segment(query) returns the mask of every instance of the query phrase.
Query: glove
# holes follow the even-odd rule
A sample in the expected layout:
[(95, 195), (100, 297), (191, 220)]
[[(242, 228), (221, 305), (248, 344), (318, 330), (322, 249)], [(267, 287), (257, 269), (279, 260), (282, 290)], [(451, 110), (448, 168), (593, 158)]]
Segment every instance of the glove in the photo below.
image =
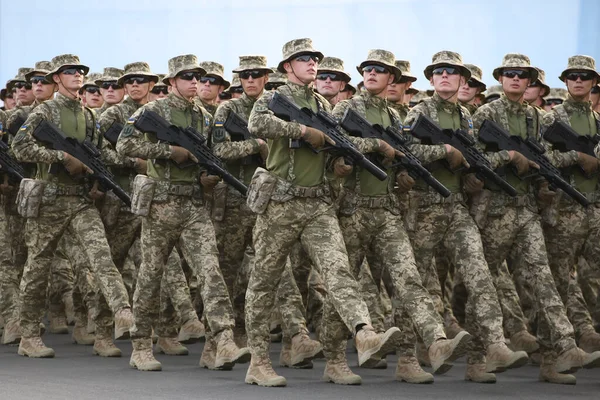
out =
[(186, 149), (182, 147), (178, 146), (171, 146), (171, 153), (170, 157), (174, 162), (178, 164), (182, 164), (183, 163), (189, 159), (194, 160), (192, 161), (197, 162), (197, 159)]
[(139, 174), (145, 175), (147, 172), (147, 161), (143, 159), (139, 158), (135, 158), (135, 163), (134, 167), (135, 171)]
[(538, 192), (537, 194), (539, 199), (543, 206), (548, 206), (552, 204), (553, 200), (557, 193), (551, 190), (550, 191), (549, 185), (547, 181), (542, 181), (539, 186)]
[(347, 176), (351, 173), (353, 169), (352, 165), (349, 165), (345, 164), (345, 161), (343, 157), (340, 157), (335, 160), (333, 165), (334, 173), (336, 176), (342, 178)]
[(264, 140), (260, 139), (256, 139), (259, 144), (259, 152), (262, 159), (266, 161), (268, 156), (269, 150), (267, 143)]
[(475, 174), (466, 174), (463, 179), (463, 187), (466, 193), (470, 195), (480, 192), (484, 186), (484, 182), (478, 179)]
[(4, 175), (3, 182), (4, 183), (0, 184), (0, 192), (4, 194), (10, 194), (14, 189), (14, 187), (9, 184), (9, 179), (8, 175)]
[(100, 198), (104, 197), (105, 193), (100, 190), (98, 181), (95, 181), (90, 191), (89, 192), (89, 196), (94, 200), (100, 199)]
[(378, 152), (384, 156), (383, 165), (389, 167), (392, 163), (395, 157), (404, 157), (405, 155), (401, 152), (399, 150), (395, 149), (390, 145), (386, 142), (378, 138), (379, 144)]
[(336, 143), (323, 132), (317, 129), (309, 127), (305, 127), (305, 130), (302, 135), (302, 139), (309, 143), (312, 147), (317, 148), (323, 147), (326, 141), (331, 144), (335, 144)]
[(597, 172), (599, 160), (592, 156), (588, 155), (584, 153), (578, 152), (578, 163), (584, 171), (585, 173), (589, 175)]
[(64, 157), (63, 164), (69, 173), (70, 175), (74, 176), (81, 175), (87, 172), (92, 172), (86, 165), (76, 158), (65, 152)]
[(219, 183), (221, 179), (219, 176), (215, 175), (209, 175), (205, 172), (203, 172), (200, 177), (200, 181), (205, 190), (210, 192)]
[(457, 169), (462, 165), (468, 168), (469, 164), (468, 163), (461, 152), (457, 149), (450, 145), (445, 145), (447, 151), (446, 158), (449, 164), (451, 170)]
[(540, 169), (539, 167), (535, 162), (531, 161), (524, 156), (520, 153), (515, 151), (510, 151), (509, 154), (511, 158), (510, 163), (514, 165), (517, 170), (517, 174), (520, 176), (528, 172), (530, 168)]
[(399, 189), (401, 193), (405, 193), (411, 190), (414, 185), (415, 181), (408, 173), (408, 172), (404, 170), (399, 172), (396, 176), (396, 182)]

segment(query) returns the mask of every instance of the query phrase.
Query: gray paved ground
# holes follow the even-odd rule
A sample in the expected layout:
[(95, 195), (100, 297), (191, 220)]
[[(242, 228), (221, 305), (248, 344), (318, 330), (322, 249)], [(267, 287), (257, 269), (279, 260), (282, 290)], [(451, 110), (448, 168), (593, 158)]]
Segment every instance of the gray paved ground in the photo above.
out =
[[(0, 346), (0, 400), (35, 399), (133, 399), (137, 400), (156, 399), (333, 399), (461, 399), (600, 399), (600, 370), (584, 370), (577, 373), (578, 381), (576, 387), (544, 384), (537, 381), (538, 367), (529, 366), (498, 375), (499, 381), (495, 386), (463, 382), (465, 367), (463, 359), (446, 375), (437, 378), (433, 385), (412, 385), (393, 381), (395, 357), (389, 357), (390, 368), (382, 371), (353, 369), (363, 377), (363, 385), (358, 387), (345, 387), (321, 382), (320, 378), (324, 367), (324, 361), (316, 361), (314, 370), (291, 370), (283, 368), (276, 368), (279, 373), (285, 375), (288, 380), (288, 388), (261, 388), (244, 384), (246, 365), (236, 366), (232, 372), (210, 371), (197, 367), (203, 344), (199, 343), (189, 346), (192, 354), (182, 357), (156, 356), (163, 364), (163, 372), (139, 372), (128, 367), (131, 345), (127, 340), (117, 342), (125, 355), (119, 359), (106, 359), (93, 356), (91, 347), (71, 345), (68, 335), (45, 335), (44, 340), (56, 350), (56, 359), (27, 359), (16, 354), (17, 347)], [(273, 344), (271, 358), (278, 361), (279, 344)], [(356, 355), (349, 351), (350, 366), (356, 365)]]

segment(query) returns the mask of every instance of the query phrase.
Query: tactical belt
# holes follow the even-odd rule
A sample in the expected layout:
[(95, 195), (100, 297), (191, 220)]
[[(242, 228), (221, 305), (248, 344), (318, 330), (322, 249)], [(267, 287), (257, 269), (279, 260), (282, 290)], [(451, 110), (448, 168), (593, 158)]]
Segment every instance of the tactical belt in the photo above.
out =
[(463, 193), (452, 193), (449, 197), (445, 198), (434, 190), (420, 191), (422, 190), (416, 190), (421, 206), (432, 204), (452, 204), (456, 202), (463, 202), (465, 199)]
[(288, 189), (286, 193), (294, 196), (295, 197), (312, 198), (316, 198), (330, 195), (329, 187), (324, 185), (319, 185), (321, 186), (310, 187), (296, 186), (292, 186)]
[(66, 196), (82, 196), (87, 193), (86, 187), (83, 185), (68, 185), (58, 184), (56, 189), (56, 193), (57, 195)]
[(394, 205), (391, 198), (388, 196), (382, 196), (380, 197), (357, 197), (356, 202), (357, 207), (369, 208), (386, 208), (393, 207)]
[(198, 185), (191, 184), (183, 185), (174, 184), (170, 184), (167, 192), (169, 195), (182, 196), (191, 197), (195, 195), (200, 193), (200, 189)]

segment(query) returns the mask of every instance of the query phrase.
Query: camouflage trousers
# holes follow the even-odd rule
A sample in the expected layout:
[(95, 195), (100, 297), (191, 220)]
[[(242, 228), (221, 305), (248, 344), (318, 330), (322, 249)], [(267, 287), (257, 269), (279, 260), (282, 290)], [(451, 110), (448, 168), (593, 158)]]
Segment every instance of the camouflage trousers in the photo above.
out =
[(201, 202), (186, 196), (169, 195), (165, 201), (152, 203), (149, 215), (142, 218), (141, 243), (142, 261), (138, 274), (133, 307), (135, 323), (131, 330), (131, 336), (135, 338), (150, 338), (152, 326), (157, 326), (160, 308), (161, 278), (164, 273), (169, 256), (177, 245), (199, 280), (206, 318), (212, 332), (216, 334), (225, 329), (230, 329), (234, 327), (233, 312), (226, 285), (218, 264), (218, 253), (214, 229), (208, 212)]
[(579, 256), (583, 256), (588, 263), (591, 270), (600, 272), (600, 203), (585, 208), (576, 204), (559, 208), (555, 225), (544, 224), (544, 236), (547, 244), (550, 267), (560, 297), (566, 306), (568, 316), (578, 336), (586, 332), (594, 330), (591, 317), (575, 274)]
[(141, 217), (137, 216), (126, 210), (122, 209), (119, 212), (116, 222), (111, 225), (105, 224), (107, 238), (111, 251), (112, 259), (122, 276), (130, 297), (132, 300), (134, 288), (133, 284), (134, 280), (131, 268), (126, 268), (126, 263), (130, 250), (140, 235), (142, 222)]
[(505, 259), (498, 267), (496, 274), (493, 274), (496, 288), (503, 315), (503, 323), (505, 336), (509, 338), (520, 331), (529, 330), (527, 322), (528, 320), (525, 315), (521, 305), (521, 299), (517, 285), (522, 285), (526, 282), (530, 292), (527, 294), (532, 313), (528, 318), (535, 319), (535, 312), (536, 308), (535, 293), (531, 281), (528, 280), (528, 275), (525, 269), (518, 268), (512, 268), (513, 273), (510, 271), (508, 263)]
[(489, 268), (493, 276), (497, 277), (504, 260), (509, 260), (508, 264), (513, 268), (513, 273), (522, 275), (524, 280), (530, 281), (535, 294), (538, 319), (538, 338), (541, 345), (548, 349), (554, 349), (559, 353), (574, 346), (573, 328), (567, 318), (565, 308), (557, 292), (549, 265), (539, 214), (533, 212), (526, 206), (515, 206), (509, 204), (490, 207), (485, 225), (480, 232)]
[(276, 291), (286, 267), (286, 261), (290, 252), (299, 240), (315, 266), (322, 274), (326, 283), (328, 296), (325, 302), (323, 325), (321, 337), (326, 357), (331, 357), (341, 351), (345, 351), (346, 340), (348, 329), (353, 333), (360, 324), (370, 324), (368, 309), (360, 296), (358, 286), (349, 267), (348, 257), (334, 208), (324, 200), (316, 198), (294, 198), (284, 203), (271, 201), (264, 214), (259, 215), (253, 233), (256, 255), (254, 267), (251, 272), (246, 299), (246, 323), (249, 347), (254, 355), (268, 355), (269, 335), (269, 321), (274, 305)]
[(25, 220), (17, 215), (5, 213), (4, 209), (0, 209), (0, 241), (2, 249), (0, 251), (0, 315), (4, 319), (5, 323), (19, 318), (20, 298), (20, 292), (19, 287), (27, 255), (27, 250), (24, 241), (24, 232)]
[(39, 320), (44, 309), (45, 297), (41, 293), (46, 293), (49, 273), (59, 241), (65, 232), (74, 236), (87, 256), (92, 271), (97, 278), (100, 289), (109, 303), (113, 313), (129, 306), (127, 293), (121, 277), (112, 260), (103, 225), (97, 210), (89, 201), (80, 196), (59, 196), (53, 204), (41, 204), (38, 217), (28, 219), (26, 223), (25, 235), (28, 251), (28, 257), (21, 282), (21, 328), (23, 337), (32, 337), (39, 336)]
[(583, 257), (579, 257), (577, 268), (577, 280), (581, 288), (584, 298), (592, 317), (592, 319), (595, 325), (600, 325), (600, 303), (598, 300), (600, 296), (600, 270), (594, 270), (587, 261)]
[(60, 244), (50, 271), (48, 293), (48, 311), (50, 315), (61, 316), (65, 316), (65, 306), (63, 298), (66, 296), (72, 295), (75, 279), (75, 274), (71, 264), (66, 257), (61, 257), (59, 252), (61, 245)]
[[(416, 330), (423, 339), (427, 347), (440, 338), (445, 338), (444, 330), (431, 298), (422, 283), (414, 258), (412, 248), (401, 217), (393, 214), (385, 209), (358, 208), (353, 215), (340, 217), (340, 225), (344, 238), (352, 272), (357, 279), (365, 258), (371, 266), (376, 265), (378, 271), (387, 271), (390, 275), (393, 286), (392, 298), (396, 308), (403, 308), (409, 317), (409, 326), (411, 320)], [(402, 325), (402, 321), (396, 321), (396, 325)]]
[(468, 293), (465, 328), (474, 336), (468, 358), (472, 362), (480, 362), (487, 346), (504, 340), (502, 329), (502, 316), (491, 275), (485, 260), (479, 231), (463, 203), (451, 198), (443, 203), (423, 204), (417, 209), (415, 222), (409, 232), (419, 274), (426, 279), (425, 288), (438, 286), (432, 294), (438, 312), (443, 312), (442, 291), (439, 276), (445, 277), (448, 271), (440, 270), (444, 266), (435, 266), (435, 254), (444, 254), (462, 277)]

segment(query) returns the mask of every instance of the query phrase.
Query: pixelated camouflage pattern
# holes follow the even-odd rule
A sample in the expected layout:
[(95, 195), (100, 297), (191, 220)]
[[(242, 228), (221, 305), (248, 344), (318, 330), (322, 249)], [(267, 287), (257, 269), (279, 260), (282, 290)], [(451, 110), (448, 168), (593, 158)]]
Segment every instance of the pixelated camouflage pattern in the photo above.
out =
[(548, 95), (543, 99), (547, 100), (558, 99), (565, 101), (566, 100), (568, 96), (568, 92), (566, 89), (562, 88), (550, 88)]
[(155, 87), (158, 86), (167, 86), (167, 85), (164, 81), (165, 76), (166, 78), (166, 74), (157, 74), (157, 75), (159, 79), (157, 83), (156, 81)]
[(93, 72), (86, 75), (84, 82), (81, 89), (85, 89), (85, 87), (90, 86), (99, 86), (96, 84), (96, 80), (100, 79), (102, 75), (101, 74), (96, 72)]
[(439, 66), (447, 65), (456, 67), (460, 69), (463, 75), (467, 79), (469, 79), (472, 73), (467, 69), (463, 63), (462, 56), (458, 53), (451, 51), (441, 51), (433, 55), (431, 64), (426, 67), (424, 71), (424, 74), (428, 81), (431, 78), (433, 69)]
[(75, 55), (71, 54), (64, 54), (52, 58), (51, 63), (53, 68), (46, 77), (48, 81), (52, 81), (52, 75), (58, 72), (61, 68), (69, 66), (72, 67), (79, 67), (83, 69), (86, 76), (89, 71), (89, 67), (85, 65), (81, 64), (79, 57)]
[(397, 82), (401, 78), (402, 74), (401, 70), (395, 65), (395, 57), (393, 53), (389, 51), (381, 49), (373, 49), (368, 52), (367, 58), (359, 64), (356, 68), (360, 75), (362, 76), (363, 74), (362, 68), (366, 65), (371, 64), (377, 64), (382, 65), (388, 68), (394, 74)]
[(24, 67), (20, 67), (17, 74), (13, 79), (8, 80), (6, 86), (9, 91), (11, 91), (14, 86), (15, 83), (20, 82), (25, 82), (27, 81), (26, 76), (26, 74), (30, 73), (33, 69), (34, 68)]
[(486, 85), (482, 80), (482, 72), (481, 68), (476, 65), (472, 64), (465, 64), (465, 66), (471, 73), (471, 77), (470, 79), (474, 80), (480, 84), (482, 88), (482, 92), (486, 90)]
[(272, 69), (276, 72), (269, 74), (269, 78), (268, 82), (271, 83), (284, 83), (284, 85), (287, 81), (287, 76), (283, 73), (279, 72), (276, 67), (272, 67)]
[(598, 78), (600, 76), (596, 70), (596, 65), (594, 57), (583, 55), (574, 55), (576, 56), (569, 57), (567, 66), (558, 78), (564, 82), (566, 74), (570, 71), (575, 70), (580, 70), (594, 72)]
[(322, 61), (318, 64), (318, 72), (323, 72), (327, 71), (336, 72), (341, 74), (345, 77), (347, 81), (350, 81), (351, 79), (350, 75), (344, 71), (344, 65), (343, 61), (339, 58), (333, 57), (324, 57)]
[(145, 62), (135, 62), (131, 63), (125, 65), (124, 69), (124, 73), (118, 80), (118, 84), (123, 84), (124, 80), (131, 76), (143, 76), (147, 77), (156, 83), (159, 79), (158, 75), (152, 73), (149, 64)]
[(53, 66), (52, 62), (46, 61), (38, 61), (33, 69), (25, 74), (25, 78), (28, 82), (34, 74), (42, 74), (46, 75), (52, 70)]
[(231, 84), (230, 89), (233, 88), (240, 87), (242, 86), (241, 83), (239, 76), (236, 72), (232, 76), (232, 80)]
[(222, 64), (212, 61), (204, 61), (199, 64), (201, 68), (205, 70), (207, 76), (215, 76), (222, 79), (225, 89), (229, 88), (230, 82), (225, 79), (224, 74), (224, 68)]
[(417, 77), (415, 76), (411, 73), (411, 69), (410, 62), (406, 60), (397, 60), (396, 59), (395, 64), (400, 70), (402, 74), (402, 80), (405, 80), (413, 82), (417, 80)]
[(323, 53), (320, 52), (314, 49), (312, 41), (310, 38), (301, 38), (292, 40), (284, 44), (282, 48), (282, 61), (278, 64), (277, 71), (278, 71), (284, 74), (286, 73), (285, 69), (283, 68), (283, 64), (291, 59), (295, 56), (305, 53), (310, 53), (315, 54), (321, 61), (324, 57)]
[(548, 95), (550, 91), (550, 87), (546, 84), (545, 79), (545, 71), (542, 69), (538, 67), (535, 68), (538, 70), (538, 77), (537, 82), (538, 82), (543, 86), (544, 90), (544, 92), (542, 92), (541, 96), (544, 97)]
[(101, 77), (96, 80), (95, 81), (96, 85), (100, 86), (102, 82), (109, 81), (118, 81), (119, 78), (123, 75), (124, 71), (125, 70), (113, 67), (105, 67), (101, 76)]
[(260, 55), (246, 55), (244, 56), (239, 56), (239, 66), (231, 72), (237, 73), (248, 70), (265, 70), (269, 72), (273, 72), (275, 71), (267, 66), (267, 57)]
[(181, 72), (186, 71), (197, 71), (204, 75), (207, 73), (198, 63), (198, 58), (194, 55), (188, 54), (186, 55), (182, 55), (171, 58), (168, 62), (168, 74), (163, 78), (163, 82), (168, 85), (170, 85), (169, 78), (173, 78)]
[(531, 66), (530, 60), (528, 56), (522, 54), (514, 53), (507, 53), (503, 58), (501, 66), (494, 69), (492, 74), (495, 79), (498, 80), (503, 69), (516, 68), (521, 68), (529, 70), (531, 75), (530, 82), (534, 82), (537, 78), (538, 74), (538, 70), (534, 67)]

